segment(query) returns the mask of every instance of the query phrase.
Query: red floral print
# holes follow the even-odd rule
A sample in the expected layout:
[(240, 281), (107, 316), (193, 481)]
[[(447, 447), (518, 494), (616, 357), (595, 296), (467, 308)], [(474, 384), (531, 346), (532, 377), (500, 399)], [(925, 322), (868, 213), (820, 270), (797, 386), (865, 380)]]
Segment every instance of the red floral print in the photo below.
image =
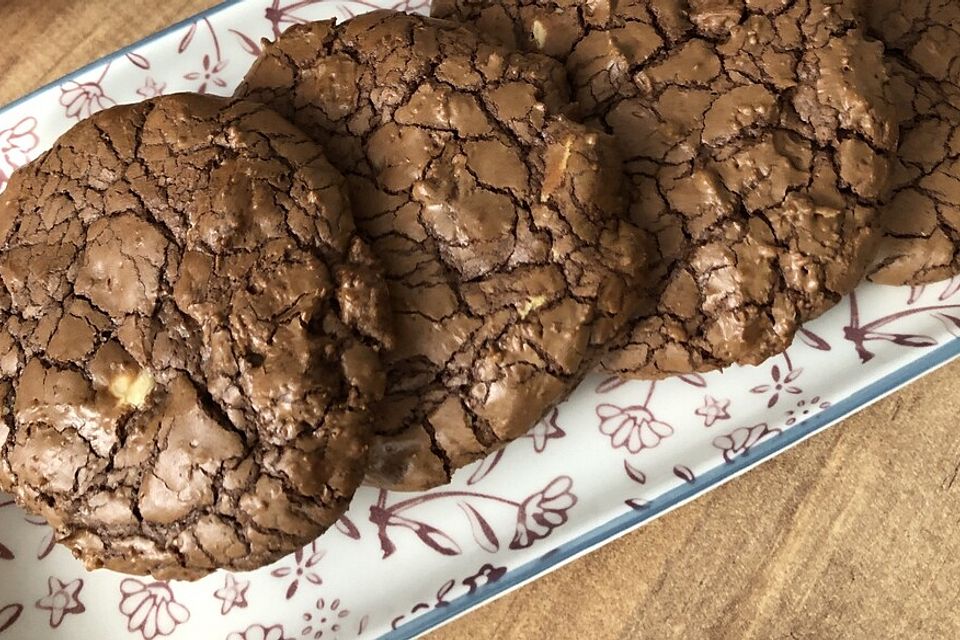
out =
[(227, 635), (226, 640), (290, 640), (285, 637), (284, 628), (280, 625), (266, 626), (259, 624), (255, 624), (240, 632), (233, 632)]
[(19, 618), (23, 611), (23, 605), (16, 603), (0, 607), (0, 634), (14, 625)]
[(97, 80), (81, 83), (70, 81), (64, 84), (61, 88), (60, 104), (65, 107), (65, 117), (79, 120), (86, 119), (95, 113), (116, 105), (115, 101), (105, 93), (102, 84), (110, 67), (108, 63)]
[(517, 520), (517, 529), (510, 547), (516, 549), (529, 547), (536, 541), (546, 537), (555, 529), (566, 523), (569, 517), (568, 512), (577, 502), (577, 498), (572, 492), (572, 479), (566, 475), (555, 479), (542, 490), (532, 495), (523, 502)]
[(481, 588), (489, 584), (496, 582), (505, 575), (507, 571), (506, 567), (497, 567), (491, 564), (486, 563), (479, 569), (477, 573), (468, 577), (463, 580), (463, 584), (469, 588), (469, 594), (472, 595)]
[(717, 437), (713, 442), (713, 446), (721, 450), (724, 460), (729, 463), (739, 456), (749, 453), (752, 447), (763, 440), (781, 433), (780, 429), (770, 427), (764, 422), (751, 427), (739, 428), (726, 435)]
[(228, 614), (234, 607), (239, 608), (245, 608), (249, 605), (246, 597), (246, 593), (250, 586), (250, 582), (245, 580), (238, 580), (234, 575), (227, 573), (224, 580), (224, 586), (214, 593), (214, 597), (222, 602), (220, 611), (222, 616)]
[(704, 405), (698, 408), (694, 411), (695, 415), (702, 417), (704, 420), (704, 426), (708, 428), (713, 426), (717, 421), (730, 419), (729, 407), (732, 402), (728, 399), (717, 399), (712, 396), (706, 395), (704, 401)]
[(622, 408), (611, 404), (601, 404), (596, 409), (597, 415), (601, 420), (599, 429), (602, 433), (610, 437), (612, 448), (626, 448), (630, 453), (635, 454), (645, 449), (653, 448), (659, 445), (661, 441), (674, 433), (673, 427), (664, 422), (657, 420), (650, 410), (642, 405), (630, 406)]
[(315, 603), (315, 611), (304, 613), (303, 618), (306, 623), (300, 633), (301, 637), (311, 637), (315, 640), (319, 640), (324, 637), (335, 637), (343, 628), (346, 618), (350, 616), (350, 611), (342, 606), (340, 599), (327, 600), (320, 597)]
[(127, 619), (127, 629), (131, 632), (138, 632), (144, 640), (152, 640), (157, 637), (171, 635), (179, 625), (189, 621), (190, 613), (187, 608), (175, 600), (174, 595), (169, 586), (162, 582), (144, 583), (134, 578), (126, 578), (120, 584), (121, 598), (119, 610)]
[(750, 389), (751, 393), (758, 394), (764, 394), (771, 393), (767, 403), (767, 408), (771, 408), (777, 405), (781, 397), (782, 393), (797, 395), (803, 393), (802, 389), (792, 384), (804, 373), (802, 368), (793, 369), (792, 363), (788, 354), (784, 352), (783, 356), (786, 361), (788, 370), (784, 376), (781, 371), (780, 367), (775, 364), (771, 367), (771, 383), (759, 385)]
[[(301, 578), (315, 585), (323, 584), (322, 577), (312, 569), (324, 558), (326, 550), (317, 550), (315, 541), (308, 547), (299, 549), (293, 556), (294, 564), (290, 566), (281, 567), (271, 571), (271, 575), (276, 578), (284, 578), (293, 575), (293, 579), (289, 584), (285, 594), (287, 600), (291, 599), (298, 591)], [(306, 555), (309, 548), (310, 555)]]
[(67, 614), (82, 614), (86, 610), (79, 598), (79, 594), (83, 587), (84, 583), (82, 579), (77, 579), (65, 583), (52, 575), (48, 580), (48, 595), (42, 598), (36, 602), (36, 608), (49, 611), (49, 623), (52, 628), (58, 628)]
[(166, 83), (158, 83), (153, 77), (147, 77), (143, 85), (137, 89), (136, 93), (143, 98), (148, 99), (163, 95), (167, 86)]
[(14, 171), (27, 163), (30, 159), (30, 152), (37, 148), (39, 140), (35, 130), (37, 126), (37, 120), (33, 117), (25, 117), (11, 127), (0, 130), (0, 191), (5, 189), (7, 182)]

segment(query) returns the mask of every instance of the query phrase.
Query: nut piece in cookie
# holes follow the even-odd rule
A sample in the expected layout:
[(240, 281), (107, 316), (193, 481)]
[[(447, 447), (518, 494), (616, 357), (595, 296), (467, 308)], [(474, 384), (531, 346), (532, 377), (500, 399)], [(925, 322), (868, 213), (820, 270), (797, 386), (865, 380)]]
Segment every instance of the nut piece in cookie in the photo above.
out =
[(854, 4), (845, 0), (631, 0), (616, 3), (575, 0), (439, 0), (433, 14), (477, 23), (496, 39), (548, 54), (565, 63), (574, 92), (588, 122), (615, 136), (631, 182), (631, 215), (654, 241), (659, 302), (603, 364), (622, 376), (650, 378), (761, 361), (787, 348), (800, 325), (832, 307), (861, 280), (874, 253), (877, 212), (887, 188), (890, 157), (897, 140), (896, 116), (882, 59), (882, 46), (863, 37)]
[(387, 354), (387, 395), (378, 412), (369, 481), (389, 488), (422, 489), (449, 481), (451, 472), (524, 434), (550, 407), (568, 395), (633, 316), (644, 263), (638, 232), (622, 216), (621, 169), (609, 139), (554, 114), (563, 93), (562, 67), (545, 56), (517, 54), (482, 41), (472, 30), (429, 18), (379, 10), (336, 25), (333, 21), (294, 26), (261, 54), (238, 94), (267, 103), (338, 152), (330, 157), (349, 178), (360, 230), (384, 265), (397, 323), (397, 347)]
[(354, 230), (343, 176), (327, 162), (320, 148), (275, 112), (254, 103), (191, 95), (175, 95), (101, 112), (71, 129), (49, 151), (16, 173), (0, 200), (0, 386), (4, 410), (0, 427), (0, 488), (13, 494), (21, 506), (48, 519), (58, 538), (92, 569), (100, 567), (165, 579), (194, 579), (219, 568), (242, 570), (258, 568), (312, 541), (341, 515), (363, 476), (370, 429), (369, 406), (381, 397), (385, 380), (377, 352), (390, 341), (389, 311), (382, 277)]

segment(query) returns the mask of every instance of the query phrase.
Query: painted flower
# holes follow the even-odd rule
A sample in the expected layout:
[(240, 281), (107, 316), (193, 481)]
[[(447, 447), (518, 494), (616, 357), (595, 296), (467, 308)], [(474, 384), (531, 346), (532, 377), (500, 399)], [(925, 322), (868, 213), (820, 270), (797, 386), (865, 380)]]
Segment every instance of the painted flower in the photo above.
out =
[(202, 62), (203, 71), (188, 73), (184, 75), (184, 79), (192, 81), (201, 80), (201, 84), (197, 90), (198, 93), (205, 94), (210, 83), (220, 88), (226, 88), (228, 83), (218, 76), (228, 64), (228, 60), (217, 60), (214, 64), (209, 55), (204, 55)]
[(334, 635), (340, 632), (344, 623), (344, 619), (350, 616), (350, 610), (343, 607), (339, 598), (329, 601), (319, 597), (315, 604), (316, 612), (307, 612), (302, 617), (307, 624), (300, 632), (301, 637), (311, 637), (315, 640), (319, 640), (326, 635)]
[(795, 409), (787, 410), (786, 413), (787, 418), (786, 425), (792, 427), (795, 423), (805, 421), (812, 414), (831, 407), (831, 403), (827, 401), (822, 401), (818, 395), (808, 400), (804, 399), (797, 402)]
[(0, 606), (0, 633), (4, 632), (16, 623), (23, 611), (23, 605), (16, 603)]
[(639, 405), (622, 408), (609, 404), (602, 404), (595, 409), (600, 421), (600, 431), (611, 438), (612, 447), (617, 448), (625, 447), (631, 453), (635, 454), (645, 449), (653, 448), (659, 445), (661, 441), (674, 434), (674, 429), (669, 424), (657, 420), (653, 414), (644, 406)]
[(238, 580), (230, 573), (225, 575), (224, 586), (214, 593), (214, 597), (222, 601), (221, 610), (221, 614), (225, 615), (231, 611), (234, 607), (241, 608), (245, 608), (249, 605), (246, 597), (246, 593), (250, 586), (250, 581)]
[(489, 584), (496, 582), (506, 574), (506, 567), (496, 567), (488, 563), (482, 566), (477, 573), (468, 577), (463, 580), (463, 584), (469, 588), (469, 594), (472, 595), (479, 589)]
[(190, 616), (189, 610), (175, 600), (173, 593), (167, 584), (160, 582), (145, 584), (133, 578), (126, 578), (120, 584), (121, 598), (119, 610), (128, 620), (127, 629), (131, 632), (139, 632), (145, 640), (151, 640), (159, 636), (170, 636), (177, 626), (189, 620)]
[(694, 413), (704, 419), (704, 426), (710, 428), (719, 420), (727, 420), (731, 417), (728, 411), (731, 402), (728, 398), (719, 400), (707, 394), (704, 400), (704, 405), (696, 409)]
[(299, 587), (301, 578), (315, 585), (321, 585), (323, 581), (319, 574), (312, 570), (323, 558), (327, 552), (323, 550), (316, 550), (316, 542), (310, 544), (311, 555), (306, 555), (306, 548), (302, 548), (295, 552), (294, 556), (295, 566), (280, 567), (271, 571), (271, 575), (277, 578), (285, 578), (292, 575), (294, 576), (286, 591), (286, 599), (291, 599), (296, 593)]
[(256, 624), (249, 627), (244, 631), (231, 632), (225, 640), (286, 640), (284, 630), (281, 625), (265, 626), (260, 624)]
[(721, 449), (725, 462), (732, 462), (737, 456), (746, 454), (754, 446), (762, 440), (781, 433), (780, 429), (772, 429), (764, 422), (751, 427), (739, 428), (726, 435), (717, 437), (713, 442), (714, 447)]
[(45, 518), (37, 516), (26, 516), (25, 521), (29, 524), (43, 528), (43, 535), (39, 537), (39, 543), (36, 556), (38, 560), (43, 560), (54, 550), (56, 542), (54, 535), (54, 531), (49, 525)]
[(7, 181), (14, 171), (25, 164), (30, 160), (29, 153), (38, 146), (39, 140), (35, 130), (38, 121), (32, 117), (28, 117), (21, 120), (12, 127), (0, 131), (0, 190), (4, 190)]
[(509, 548), (516, 549), (527, 548), (540, 539), (547, 537), (556, 528), (566, 523), (568, 519), (568, 512), (577, 502), (577, 498), (572, 492), (572, 479), (568, 476), (560, 476), (552, 481), (542, 490), (528, 497), (520, 506), (517, 518), (517, 528)]
[(48, 578), (48, 595), (42, 598), (36, 602), (36, 608), (49, 611), (49, 623), (52, 628), (58, 628), (67, 614), (79, 614), (84, 612), (85, 608), (79, 598), (79, 594), (83, 587), (83, 579), (78, 579), (65, 583), (52, 576)]
[(166, 83), (159, 83), (151, 77), (147, 77), (143, 86), (137, 89), (136, 93), (146, 99), (157, 97), (163, 95), (167, 86)]
[(99, 82), (78, 83), (74, 81), (70, 81), (61, 87), (60, 103), (65, 107), (66, 117), (81, 120), (87, 118), (95, 113), (116, 105), (115, 101), (106, 95)]
[(525, 436), (533, 441), (534, 450), (538, 453), (542, 453), (545, 449), (549, 440), (563, 438), (566, 434), (557, 422), (559, 414), (558, 409), (554, 408), (549, 417), (538, 421), (534, 427)]
[(771, 375), (772, 383), (753, 387), (750, 391), (755, 394), (764, 394), (772, 392), (767, 404), (767, 408), (771, 408), (777, 404), (780, 398), (780, 394), (783, 393), (798, 395), (802, 393), (801, 389), (791, 384), (800, 377), (803, 372), (802, 368), (788, 370), (785, 376), (781, 379), (782, 373), (779, 365), (773, 365), (771, 369)]

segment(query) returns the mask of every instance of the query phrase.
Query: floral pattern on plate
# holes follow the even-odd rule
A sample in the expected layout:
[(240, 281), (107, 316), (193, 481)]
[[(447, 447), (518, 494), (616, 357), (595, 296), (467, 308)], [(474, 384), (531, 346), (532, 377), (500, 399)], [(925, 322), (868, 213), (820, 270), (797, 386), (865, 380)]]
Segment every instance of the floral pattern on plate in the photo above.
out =
[[(684, 496), (690, 496), (811, 431), (855, 408), (846, 399), (907, 366), (919, 373), (956, 353), (956, 349), (930, 362), (921, 359), (960, 338), (960, 279), (934, 285), (899, 289), (864, 286), (823, 318), (804, 328), (788, 352), (759, 366), (652, 382), (624, 381), (599, 375), (590, 377), (570, 399), (550, 412), (526, 437), (457, 474), (452, 485), (417, 495), (362, 489), (349, 512), (321, 539), (270, 567), (244, 575), (215, 574), (195, 583), (163, 583), (101, 571), (90, 573), (53, 541), (50, 529), (0, 495), (0, 640), (34, 638), (40, 628), (46, 638), (288, 640), (340, 638), (406, 637), (517, 582), (557, 563), (593, 541), (644, 521)], [(0, 189), (15, 169), (36, 156), (78, 119), (110, 106), (183, 90), (229, 95), (259, 51), (261, 41), (300, 21), (332, 17), (345, 18), (378, 7), (425, 11), (427, 0), (339, 2), (335, 0), (233, 0), (0, 111)]]

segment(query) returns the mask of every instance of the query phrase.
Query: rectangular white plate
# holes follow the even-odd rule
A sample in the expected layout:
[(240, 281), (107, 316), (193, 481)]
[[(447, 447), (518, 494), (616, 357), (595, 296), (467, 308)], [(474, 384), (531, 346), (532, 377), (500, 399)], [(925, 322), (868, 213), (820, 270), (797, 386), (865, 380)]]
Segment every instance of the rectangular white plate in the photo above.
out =
[[(44, 638), (202, 638), (248, 640), (413, 637), (631, 530), (761, 462), (960, 354), (960, 283), (959, 279), (922, 289), (865, 287), (807, 329), (787, 353), (761, 366), (658, 382), (619, 382), (594, 376), (529, 434), (503, 452), (460, 472), (451, 486), (416, 495), (362, 490), (340, 525), (300, 553), (249, 575), (216, 574), (196, 583), (161, 583), (104, 572), (87, 573), (64, 549), (50, 547), (49, 529), (0, 497), (0, 640)], [(391, 1), (340, 2), (324, 0), (233, 0), (89, 66), (0, 110), (0, 189), (11, 171), (42, 151), (78, 119), (114, 104), (134, 102), (159, 93), (189, 90), (229, 95), (253, 60), (261, 37), (271, 37), (295, 21), (350, 16)], [(391, 7), (423, 11), (426, 0), (406, 0)]]

